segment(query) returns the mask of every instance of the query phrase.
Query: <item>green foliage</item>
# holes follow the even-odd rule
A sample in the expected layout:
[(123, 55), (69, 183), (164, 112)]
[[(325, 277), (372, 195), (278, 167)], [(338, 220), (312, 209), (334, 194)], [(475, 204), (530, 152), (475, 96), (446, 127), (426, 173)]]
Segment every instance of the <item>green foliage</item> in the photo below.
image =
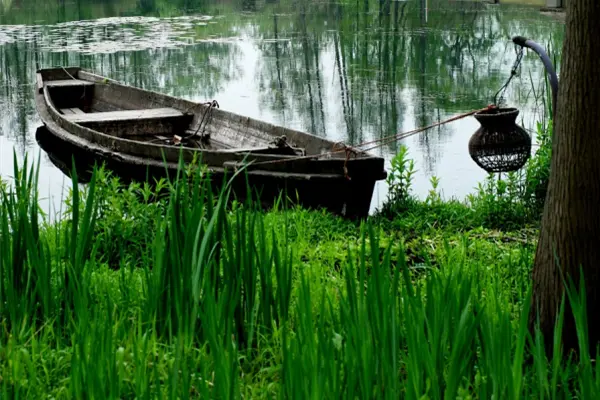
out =
[[(463, 203), (442, 201), (435, 190), (437, 179), (426, 202), (414, 201), (398, 219), (373, 219), (360, 226), (324, 213), (295, 209), (261, 214), (244, 205), (228, 207), (229, 185), (215, 196), (200, 169), (157, 187), (122, 184), (97, 170), (88, 188), (80, 189), (74, 176), (70, 206), (63, 220), (51, 226), (38, 216), (35, 169), (19, 169), (15, 162), (16, 180), (0, 191), (0, 345), (2, 349), (0, 392), (3, 398), (275, 398), (451, 398), (596, 397), (600, 389), (594, 357), (585, 353), (576, 364), (562, 358), (558, 341), (554, 359), (547, 360), (539, 331), (531, 337), (526, 327), (531, 296), (529, 278), (537, 231), (490, 231), (476, 226), (472, 211)], [(587, 345), (584, 294), (572, 289), (567, 300), (574, 306), (582, 348)], [(105, 240), (132, 242), (111, 253)], [(155, 213), (155, 222), (138, 222), (151, 214), (146, 205)]]
[(437, 189), (438, 189), (439, 183), (440, 181), (438, 177), (434, 176), (430, 177), (430, 182), (432, 187), (428, 194), (427, 198), (425, 200), (425, 204), (435, 207), (441, 205), (443, 202), (440, 194)]
[[(522, 170), (501, 175), (489, 174), (486, 179), (475, 188), (475, 192), (467, 196), (463, 203), (455, 200), (443, 201), (438, 191), (439, 179), (435, 176), (430, 179), (432, 187), (424, 201), (417, 200), (410, 192), (415, 163), (407, 158), (407, 149), (403, 146), (393, 160), (387, 181), (390, 187), (390, 195), (377, 215), (391, 219), (396, 224), (395, 219), (404, 218), (412, 214), (428, 213), (429, 215), (438, 214), (441, 220), (446, 220), (445, 225), (451, 224), (455, 221), (464, 228), (480, 226), (488, 228), (515, 229), (532, 225), (537, 225), (542, 213), (547, 190), (550, 168), (552, 138), (551, 120), (549, 126), (537, 125), (536, 141), (538, 146), (537, 150)], [(412, 224), (422, 225), (418, 221), (410, 220)], [(459, 221), (454, 217), (460, 214)]]
[(549, 126), (545, 128), (540, 124), (537, 125), (536, 141), (539, 148), (526, 164), (525, 168), (517, 172), (509, 173), (504, 180), (499, 177), (496, 181), (491, 174), (483, 183), (478, 185), (476, 193), (467, 197), (468, 203), (481, 217), (483, 225), (489, 227), (500, 227), (509, 228), (537, 223), (541, 216), (547, 192), (550, 169), (552, 138), (552, 121), (550, 121)]
[[(0, 192), (0, 313), (5, 329), (20, 338), (27, 336), (49, 320), (56, 319), (64, 323), (73, 319), (76, 314), (83, 312), (87, 308), (89, 299), (86, 292), (89, 284), (90, 256), (93, 252), (92, 247), (92, 236), (96, 215), (96, 204), (94, 200), (95, 181), (90, 182), (88, 198), (83, 202), (78, 190), (77, 175), (73, 175), (73, 211), (70, 219), (52, 236), (44, 235), (45, 227), (40, 215), (37, 187), (39, 169), (32, 167), (28, 170), (28, 159), (25, 159), (23, 168), (19, 168), (15, 154), (14, 159), (14, 188), (6, 184)], [(61, 250), (52, 252), (52, 248)], [(59, 325), (59, 330), (66, 327)]]
[(511, 172), (507, 174), (507, 178), (503, 179), (499, 176), (489, 175), (484, 182), (479, 184), (475, 194), (467, 195), (467, 203), (470, 207), (479, 217), (480, 223), (486, 227), (512, 229), (523, 226), (536, 220), (529, 215), (531, 211), (527, 206), (523, 200), (520, 173)]
[(382, 209), (382, 213), (389, 216), (407, 210), (414, 202), (414, 196), (410, 194), (414, 172), (414, 160), (408, 158), (408, 148), (403, 145), (397, 154), (392, 158), (390, 171), (386, 180), (388, 187), (388, 198)]
[(535, 154), (526, 167), (526, 181), (524, 193), (523, 193), (525, 201), (530, 204), (535, 214), (541, 215), (546, 196), (550, 172), (550, 167), (552, 147), (552, 138), (553, 126), (551, 120), (548, 126), (544, 127), (539, 123), (537, 124), (536, 141), (539, 146)]
[(98, 204), (98, 211), (99, 217), (95, 232), (97, 247), (98, 261), (117, 269), (123, 264), (140, 266), (150, 265), (152, 261), (148, 256), (148, 249), (152, 246), (158, 226), (165, 214), (165, 208), (164, 193), (167, 188), (167, 181), (159, 180), (151, 186), (147, 182), (143, 184), (135, 182), (125, 186), (118, 179), (102, 169), (98, 173), (98, 189), (96, 197)]

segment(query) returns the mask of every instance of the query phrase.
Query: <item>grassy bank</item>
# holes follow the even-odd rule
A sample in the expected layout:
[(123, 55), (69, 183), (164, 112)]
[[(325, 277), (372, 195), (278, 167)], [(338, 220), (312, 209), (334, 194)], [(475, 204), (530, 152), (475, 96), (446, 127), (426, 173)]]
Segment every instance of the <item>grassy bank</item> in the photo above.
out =
[(155, 189), (135, 184), (124, 186), (101, 170), (84, 190), (75, 180), (60, 221), (50, 226), (39, 213), (35, 168), (15, 166), (15, 183), (0, 188), (0, 391), (2, 398), (149, 398), (434, 398), (591, 398), (599, 391), (600, 375), (590, 357), (574, 363), (555, 351), (555, 358), (547, 360), (539, 336), (530, 337), (526, 330), (531, 266), (537, 234), (535, 213), (526, 204), (515, 175), (500, 182), (491, 180), (466, 202), (442, 200), (434, 190), (424, 202), (410, 196), (410, 162), (403, 152), (395, 161), (389, 206), (368, 221), (356, 224), (323, 213), (292, 209), (260, 213), (241, 203), (226, 207), (228, 190), (214, 197), (201, 171), (175, 182), (162, 182)]

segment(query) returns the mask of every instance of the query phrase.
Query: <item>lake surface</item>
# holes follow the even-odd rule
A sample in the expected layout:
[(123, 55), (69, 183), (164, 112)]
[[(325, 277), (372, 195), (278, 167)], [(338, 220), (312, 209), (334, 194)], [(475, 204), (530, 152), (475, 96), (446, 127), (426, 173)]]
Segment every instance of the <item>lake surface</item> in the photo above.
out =
[[(81, 66), (126, 83), (197, 101), (217, 100), (223, 109), (352, 144), (356, 144), (420, 127), (491, 104), (495, 92), (506, 82), (516, 55), (510, 37), (524, 35), (550, 48), (559, 62), (565, 24), (538, 11), (538, 7), (512, 5), (488, 5), (478, 2), (443, 0), (340, 0), (336, 1), (280, 0), (79, 0), (0, 0), (0, 176), (11, 176), (14, 154), (41, 160), (40, 195), (50, 198), (47, 205), (57, 205), (69, 182), (38, 147), (34, 133), (40, 124), (33, 98), (36, 67)], [(403, 143), (416, 163), (414, 193), (424, 197), (430, 188), (429, 178), (437, 175), (444, 198), (465, 198), (487, 175), (468, 157), (467, 142), (479, 125), (472, 116), (373, 151), (389, 160), (396, 154)], [(506, 94), (507, 103), (520, 109), (519, 123), (531, 130), (543, 117), (543, 63), (531, 52), (523, 60), (520, 76), (514, 79)], [(373, 209), (385, 200), (387, 187), (383, 181), (378, 186), (372, 202)]]

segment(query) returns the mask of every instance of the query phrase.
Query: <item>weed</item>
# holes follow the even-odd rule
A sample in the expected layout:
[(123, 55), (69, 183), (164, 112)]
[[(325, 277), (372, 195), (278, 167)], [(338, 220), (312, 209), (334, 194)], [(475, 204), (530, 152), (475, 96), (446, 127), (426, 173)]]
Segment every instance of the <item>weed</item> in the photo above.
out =
[(382, 208), (382, 215), (392, 216), (409, 208), (414, 201), (414, 197), (411, 193), (412, 180), (415, 172), (414, 167), (414, 160), (408, 158), (408, 148), (403, 145), (397, 155), (393, 157), (391, 164), (391, 168), (386, 181), (388, 185), (388, 197), (386, 202)]
[[(436, 194), (436, 179), (427, 201), (409, 200), (401, 219), (373, 218), (360, 226), (323, 213), (292, 209), (263, 214), (242, 204), (228, 209), (229, 184), (215, 195), (204, 174), (197, 171), (164, 184), (162, 195), (144, 186), (119, 184), (96, 170), (87, 189), (79, 188), (75, 173), (70, 206), (63, 219), (50, 226), (38, 215), (35, 168), (19, 168), (15, 162), (15, 182), (0, 191), (0, 355), (1, 397), (108, 398), (354, 398), (451, 398), (593, 397), (598, 394), (597, 368), (591, 356), (583, 355), (576, 364), (561, 357), (559, 349), (552, 360), (546, 359), (543, 341), (538, 331), (531, 337), (525, 326), (531, 298), (530, 271), (535, 246), (525, 231), (490, 231), (482, 228), (472, 209), (463, 203), (442, 201)], [(505, 222), (510, 219), (496, 212), (519, 194), (509, 178), (478, 206)], [(566, 301), (573, 305), (583, 349), (587, 345), (584, 297), (572, 288)], [(103, 241), (117, 238), (139, 240), (140, 246), (121, 246), (116, 252), (93, 236), (97, 233)], [(150, 222), (147, 206), (162, 217)], [(131, 229), (123, 225), (139, 223), (141, 228)], [(115, 205), (122, 219), (106, 205)]]

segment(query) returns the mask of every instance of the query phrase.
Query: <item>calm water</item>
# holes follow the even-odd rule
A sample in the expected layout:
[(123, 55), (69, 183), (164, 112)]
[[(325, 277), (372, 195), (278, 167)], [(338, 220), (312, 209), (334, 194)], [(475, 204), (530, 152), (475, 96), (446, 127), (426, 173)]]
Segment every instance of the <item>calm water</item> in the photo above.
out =
[[(561, 49), (564, 26), (560, 21), (540, 14), (537, 7), (509, 5), (493, 6), (472, 1), (428, 0), (426, 11), (423, 0), (394, 1), (386, 0), (168, 0), (0, 0), (0, 176), (11, 175), (14, 150), (21, 159), (26, 153), (36, 159), (40, 150), (34, 138), (39, 122), (33, 99), (36, 66), (81, 66), (126, 83), (198, 101), (217, 99), (223, 109), (353, 144), (409, 130), (485, 106), (507, 78), (516, 55), (510, 37), (524, 35), (555, 49)], [(472, 117), (403, 140), (416, 164), (415, 193), (423, 197), (430, 188), (429, 177), (440, 177), (443, 196), (464, 198), (486, 176), (468, 156), (467, 141), (479, 125)], [(506, 101), (521, 110), (522, 125), (532, 129), (542, 117), (543, 66), (533, 53), (524, 58), (521, 76), (512, 82)], [(41, 151), (41, 194), (53, 197), (49, 204), (55, 204), (69, 182)], [(399, 142), (374, 151), (389, 160), (398, 150)], [(373, 200), (373, 208), (385, 200), (386, 184), (380, 183)]]

